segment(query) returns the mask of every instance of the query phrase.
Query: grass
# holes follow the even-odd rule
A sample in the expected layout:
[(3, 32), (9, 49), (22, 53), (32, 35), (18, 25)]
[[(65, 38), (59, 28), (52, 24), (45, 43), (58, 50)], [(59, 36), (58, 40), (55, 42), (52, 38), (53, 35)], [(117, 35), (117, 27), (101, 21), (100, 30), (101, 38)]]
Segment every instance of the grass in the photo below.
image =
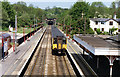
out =
[[(24, 32), (27, 33), (31, 32), (30, 31), (30, 30), (33, 31), (35, 29), (33, 28), (24, 28)], [(23, 27), (21, 27), (17, 29), (17, 33), (23, 33)]]
[[(34, 28), (30, 28), (26, 27), (28, 28), (24, 28), (25, 33), (31, 33), (29, 32), (34, 30)], [(17, 30), (17, 33), (23, 33), (23, 27), (19, 27)], [(6, 32), (4, 31), (9, 31), (9, 29), (8, 28), (4, 28), (3, 31), (1, 25), (0, 27), (0, 31)], [(36, 27), (35, 29), (38, 28), (40, 27)]]
[[(34, 31), (34, 28), (30, 28), (26, 27), (28, 28), (24, 28), (25, 33), (30, 33), (30, 31)], [(17, 33), (23, 33), (23, 27), (21, 27), (17, 29)], [(35, 28), (35, 29), (39, 28), (39, 26)]]
[(0, 31), (2, 31), (2, 26), (0, 26)]

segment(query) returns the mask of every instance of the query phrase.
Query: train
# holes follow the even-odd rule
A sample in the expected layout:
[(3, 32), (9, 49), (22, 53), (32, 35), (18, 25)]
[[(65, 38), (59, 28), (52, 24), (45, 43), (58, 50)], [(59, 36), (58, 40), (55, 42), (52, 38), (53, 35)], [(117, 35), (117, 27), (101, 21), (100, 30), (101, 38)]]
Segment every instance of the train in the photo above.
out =
[(51, 27), (52, 41), (52, 46), (51, 44), (52, 48), (51, 46), (52, 50), (52, 54), (54, 55), (59, 53), (63, 54), (64, 52), (64, 55), (67, 49), (67, 39), (61, 31), (56, 27), (52, 25)]

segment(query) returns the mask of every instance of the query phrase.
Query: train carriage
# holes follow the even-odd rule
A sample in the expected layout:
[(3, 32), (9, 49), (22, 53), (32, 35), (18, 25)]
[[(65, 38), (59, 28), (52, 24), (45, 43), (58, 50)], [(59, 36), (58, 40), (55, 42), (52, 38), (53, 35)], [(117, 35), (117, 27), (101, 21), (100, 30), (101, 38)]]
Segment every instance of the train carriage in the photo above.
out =
[(63, 33), (60, 32), (59, 29), (54, 26), (51, 26), (52, 42), (52, 54), (65, 53), (65, 52), (67, 48), (67, 40)]

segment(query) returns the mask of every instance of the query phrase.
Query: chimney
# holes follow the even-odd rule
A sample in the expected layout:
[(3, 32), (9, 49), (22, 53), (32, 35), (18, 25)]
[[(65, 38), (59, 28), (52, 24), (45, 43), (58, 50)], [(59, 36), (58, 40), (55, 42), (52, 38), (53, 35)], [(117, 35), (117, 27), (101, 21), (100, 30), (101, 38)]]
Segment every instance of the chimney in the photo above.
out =
[(114, 12), (114, 16), (113, 19), (116, 19), (116, 12)]

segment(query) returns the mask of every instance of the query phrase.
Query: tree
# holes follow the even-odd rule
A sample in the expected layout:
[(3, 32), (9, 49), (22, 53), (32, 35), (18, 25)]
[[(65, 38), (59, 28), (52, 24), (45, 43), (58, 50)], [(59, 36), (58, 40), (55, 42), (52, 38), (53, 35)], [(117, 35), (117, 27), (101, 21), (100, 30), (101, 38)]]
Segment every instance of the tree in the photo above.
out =
[(90, 33), (88, 32), (95, 33), (91, 31), (93, 30), (88, 30), (90, 29), (89, 22), (90, 24), (89, 20), (90, 14), (89, 15), (90, 11), (90, 7), (88, 3), (84, 2), (76, 2), (70, 10), (69, 13), (71, 15), (72, 19), (72, 23), (73, 23), (75, 24), (71, 25), (75, 30), (76, 32), (74, 33), (84, 33), (85, 30), (87, 34), (88, 33)]
[(101, 2), (93, 2), (91, 5), (90, 9), (90, 13), (92, 18), (94, 17), (99, 18), (108, 18), (109, 17), (108, 13), (109, 15), (109, 8), (108, 8)]
[(84, 2), (76, 2), (70, 10), (69, 14), (72, 15), (73, 18), (75, 19), (81, 17), (82, 17), (82, 13), (84, 13), (84, 16), (87, 17), (89, 16), (88, 12), (89, 14), (89, 4)]
[(10, 24), (13, 28), (15, 25), (15, 15), (17, 14), (18, 23), (18, 27), (24, 27), (25, 25), (29, 25), (33, 24), (34, 20), (34, 14), (37, 18), (39, 23), (40, 21), (41, 23), (43, 13), (44, 11), (43, 10), (39, 8), (34, 8), (31, 4), (28, 8), (26, 4), (26, 3), (21, 1), (16, 3), (17, 4), (10, 4), (9, 2), (5, 1), (3, 1), (2, 4), (2, 15), (3, 13), (2, 18), (3, 23), (1, 24), (5, 27), (3, 28), (8, 28), (8, 27)]
[[(12, 6), (11, 6), (9, 2), (4, 1), (3, 3), (2, 1), (2, 7), (5, 11), (3, 12), (6, 12), (6, 17), (8, 14), (8, 17), (10, 20), (6, 26), (7, 28), (9, 24), (10, 25), (14, 26), (15, 24), (15, 11)], [(3, 19), (5, 19), (4, 16)]]
[(114, 2), (112, 2), (110, 8), (110, 13), (113, 17), (114, 15), (115, 14), (117, 10), (116, 9), (116, 3)]
[(5, 12), (7, 11), (2, 8), (2, 28), (5, 28), (9, 26), (9, 23), (10, 19), (7, 12)]
[(114, 27), (110, 29), (109, 32), (113, 33), (113, 32), (117, 30), (117, 28), (114, 28)]
[(120, 18), (120, 1), (118, 1), (117, 4), (118, 5), (117, 12), (117, 18)]
[(100, 28), (99, 28), (96, 30), (97, 34), (101, 34), (102, 32), (101, 33)]

